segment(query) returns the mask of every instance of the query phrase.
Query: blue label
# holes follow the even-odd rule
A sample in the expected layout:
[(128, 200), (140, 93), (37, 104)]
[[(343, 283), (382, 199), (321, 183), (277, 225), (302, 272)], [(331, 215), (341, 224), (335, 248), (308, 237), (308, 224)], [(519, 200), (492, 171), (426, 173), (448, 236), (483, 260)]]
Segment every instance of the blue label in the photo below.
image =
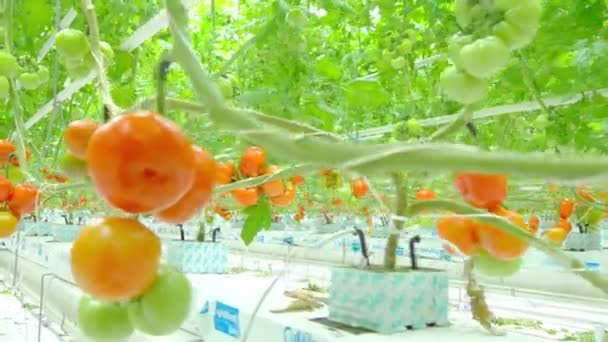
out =
[(287, 327), (284, 328), (283, 337), (283, 342), (315, 342), (315, 340), (311, 334), (307, 332), (299, 331), (287, 326)]
[(284, 239), (285, 244), (286, 243), (289, 244), (293, 244), (294, 242), (294, 238), (290, 236)]
[(263, 243), (264, 241), (264, 236), (260, 234), (256, 236), (256, 241), (261, 242)]
[(405, 255), (404, 254), (404, 249), (401, 247), (397, 247), (395, 251), (396, 255), (401, 256)]
[(218, 301), (216, 302), (216, 306), (214, 318), (214, 326), (215, 330), (219, 331), (233, 337), (240, 337), (239, 310), (236, 308), (229, 306)]
[(204, 315), (208, 313), (209, 313), (209, 301), (206, 301), (205, 303), (199, 312), (200, 315)]
[(361, 246), (359, 241), (353, 241), (351, 244), (351, 250), (355, 252), (359, 251), (361, 250)]

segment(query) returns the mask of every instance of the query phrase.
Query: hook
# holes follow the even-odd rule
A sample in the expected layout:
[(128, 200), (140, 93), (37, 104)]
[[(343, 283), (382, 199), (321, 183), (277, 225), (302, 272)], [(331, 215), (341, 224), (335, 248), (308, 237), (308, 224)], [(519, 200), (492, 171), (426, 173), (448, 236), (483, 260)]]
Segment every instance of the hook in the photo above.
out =
[(417, 235), (410, 239), (409, 244), (409, 248), (411, 265), (411, 269), (414, 270), (418, 270), (417, 259), (415, 252), (415, 245), (416, 243), (420, 243), (421, 239), (419, 235)]
[(366, 266), (370, 266), (369, 256), (366, 242), (365, 235), (362, 229), (355, 227), (352, 228), (355, 230), (354, 234), (358, 236), (361, 246), (361, 252), (363, 256), (366, 261)]
[(212, 235), (212, 242), (215, 243), (217, 239), (217, 232), (218, 234), (221, 230), (221, 228), (219, 227), (217, 227), (213, 229), (211, 233)]
[(180, 239), (181, 241), (185, 241), (185, 233), (183, 228), (183, 224), (178, 224), (177, 226), (179, 227), (180, 231)]

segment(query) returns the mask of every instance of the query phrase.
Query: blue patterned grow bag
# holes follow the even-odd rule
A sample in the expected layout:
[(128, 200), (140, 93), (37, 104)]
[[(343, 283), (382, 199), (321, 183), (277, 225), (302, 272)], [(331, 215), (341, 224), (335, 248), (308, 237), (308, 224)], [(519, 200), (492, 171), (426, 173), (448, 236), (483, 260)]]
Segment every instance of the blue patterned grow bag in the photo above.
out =
[(171, 241), (167, 243), (166, 258), (167, 263), (176, 267), (186, 273), (199, 273), (204, 274), (208, 273), (217, 274), (226, 273), (228, 268), (228, 249), (226, 245), (219, 243), (213, 243), (190, 241)]

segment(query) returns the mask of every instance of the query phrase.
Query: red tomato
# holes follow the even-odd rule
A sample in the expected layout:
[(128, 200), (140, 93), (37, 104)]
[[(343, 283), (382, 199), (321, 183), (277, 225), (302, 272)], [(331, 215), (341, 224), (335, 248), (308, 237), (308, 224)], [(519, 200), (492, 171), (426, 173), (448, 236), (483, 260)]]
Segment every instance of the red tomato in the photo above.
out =
[(456, 187), (459, 191), (464, 200), (468, 202), (472, 205), (480, 208), (491, 209), (501, 204), (507, 196), (507, 175), (496, 175), (472, 173), (461, 173), (456, 176), (454, 182)]
[[(271, 198), (276, 196), (280, 196), (284, 193), (285, 189), (282, 179), (274, 179), (263, 184), (262, 187), (263, 190), (266, 195)], [(280, 168), (276, 166), (270, 166), (264, 171), (264, 175), (270, 175), (280, 171)]]
[(234, 199), (237, 203), (243, 206), (250, 206), (254, 205), (258, 202), (260, 194), (258, 187), (252, 187), (250, 188), (242, 188), (236, 189), (231, 192)]
[(264, 164), (266, 163), (266, 156), (265, 151), (260, 147), (254, 146), (248, 148), (243, 154), (241, 158), (240, 169), (242, 175), (246, 177), (256, 177), (262, 172)]
[(93, 134), (99, 127), (99, 123), (90, 119), (72, 121), (64, 131), (64, 142), (69, 153), (80, 160), (86, 160), (88, 145), (90, 139)]
[(431, 200), (435, 198), (435, 194), (432, 190), (428, 189), (420, 189), (416, 194), (416, 199), (419, 200)]
[(354, 197), (359, 198), (363, 197), (367, 194), (369, 189), (367, 184), (364, 178), (360, 178), (355, 180), (354, 179), (352, 186), (352, 190)]
[(39, 193), (38, 189), (28, 184), (20, 184), (15, 187), (11, 196), (9, 200), (8, 206), (11, 211), (18, 216), (26, 215), (34, 211), (36, 207), (39, 200)]
[(272, 204), (278, 207), (287, 207), (292, 204), (295, 198), (295, 187), (291, 186), (285, 189), (284, 193), (278, 196), (272, 197), (270, 200)]
[(574, 203), (572, 200), (564, 198), (561, 203), (559, 212), (560, 218), (566, 219), (570, 217), (572, 215), (574, 208)]
[(303, 177), (300, 175), (293, 175), (291, 179), (293, 185), (298, 186), (304, 183), (304, 177)]
[(476, 229), (476, 223), (468, 218), (460, 216), (447, 216), (439, 219), (437, 223), (437, 228), (438, 236), (442, 239), (448, 241), (457, 247), (465, 255), (470, 256), (475, 254), (480, 248), (479, 240)]
[(0, 176), (0, 202), (3, 202), (9, 199), (13, 191), (13, 187), (11, 183), (8, 179), (1, 175)]
[(234, 172), (234, 164), (229, 161), (225, 162), (220, 162), (216, 164), (216, 184), (223, 185), (232, 183)]

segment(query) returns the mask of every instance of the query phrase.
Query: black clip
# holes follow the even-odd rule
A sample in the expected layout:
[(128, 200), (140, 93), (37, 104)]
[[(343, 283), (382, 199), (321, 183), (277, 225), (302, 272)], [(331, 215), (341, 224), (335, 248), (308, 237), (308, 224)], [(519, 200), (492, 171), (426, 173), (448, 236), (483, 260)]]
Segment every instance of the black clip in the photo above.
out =
[(219, 227), (215, 228), (214, 228), (211, 233), (212, 237), (212, 242), (215, 243), (217, 238), (217, 234), (221, 231), (221, 228)]
[(183, 224), (178, 224), (177, 226), (179, 227), (180, 231), (180, 239), (181, 241), (185, 241), (185, 233), (183, 228)]
[(70, 224), (69, 221), (67, 214), (65, 214), (61, 216), (65, 219), (64, 220), (66, 225), (69, 225)]
[(366, 242), (365, 235), (362, 229), (355, 227), (352, 228), (355, 230), (354, 234), (358, 236), (360, 242), (361, 248), (361, 252), (366, 261), (366, 265), (370, 267), (370, 263), (368, 251)]
[(411, 269), (414, 270), (418, 270), (417, 259), (415, 252), (415, 244), (420, 242), (421, 240), (420, 236), (418, 235), (417, 235), (410, 239), (409, 244), (409, 248), (411, 265)]

